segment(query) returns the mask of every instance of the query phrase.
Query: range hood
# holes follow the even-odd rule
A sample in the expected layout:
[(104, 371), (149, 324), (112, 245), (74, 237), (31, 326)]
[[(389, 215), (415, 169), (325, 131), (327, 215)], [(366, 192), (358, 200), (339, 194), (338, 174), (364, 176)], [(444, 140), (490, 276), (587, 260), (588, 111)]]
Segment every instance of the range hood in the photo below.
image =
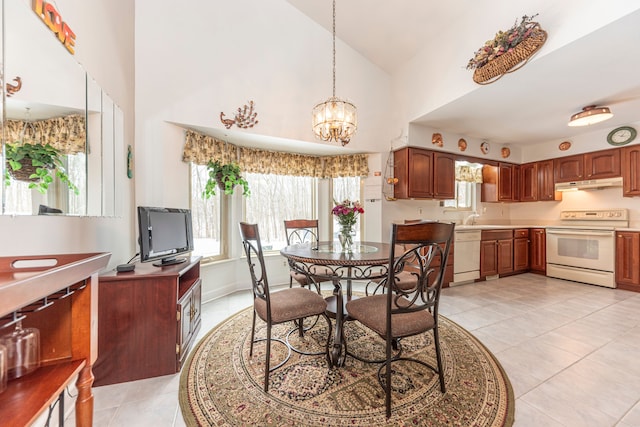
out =
[(617, 177), (615, 178), (598, 179), (592, 180), (576, 181), (563, 183), (559, 183), (555, 184), (555, 191), (565, 191), (588, 190), (609, 188), (616, 187), (622, 187), (622, 177)]

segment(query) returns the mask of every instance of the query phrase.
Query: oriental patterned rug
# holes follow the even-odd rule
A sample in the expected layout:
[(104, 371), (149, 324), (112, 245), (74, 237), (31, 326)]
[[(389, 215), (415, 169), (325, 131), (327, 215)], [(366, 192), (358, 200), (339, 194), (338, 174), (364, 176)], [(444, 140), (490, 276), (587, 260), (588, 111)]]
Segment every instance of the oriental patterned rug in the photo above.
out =
[[(403, 426), (512, 426), (515, 400), (509, 380), (495, 357), (471, 334), (447, 318), (440, 316), (440, 334), (447, 392), (441, 394), (437, 375), (416, 363), (398, 362), (394, 364), (392, 404), (392, 416), (387, 420), (385, 415), (384, 392), (377, 379), (378, 365), (361, 362), (348, 356), (344, 367), (328, 369), (324, 355), (302, 356), (294, 352), (287, 363), (270, 374), (269, 393), (263, 391), (265, 344), (261, 342), (255, 344), (253, 356), (249, 357), (252, 308), (248, 308), (229, 318), (206, 335), (192, 352), (181, 373), (179, 399), (184, 421), (189, 426)], [(349, 351), (370, 359), (383, 357), (383, 342), (377, 335), (355, 322), (346, 322), (345, 329)], [(431, 332), (402, 340), (403, 355), (423, 359), (435, 366), (435, 351)], [(321, 318), (316, 325), (300, 339), (295, 331), (291, 336), (291, 343), (299, 348), (322, 351), (327, 337), (326, 323)], [(286, 348), (282, 343), (272, 342), (272, 367), (286, 357)], [(275, 337), (284, 337), (294, 326), (290, 323), (276, 326), (273, 331)], [(265, 325), (258, 318), (259, 336), (264, 337)]]

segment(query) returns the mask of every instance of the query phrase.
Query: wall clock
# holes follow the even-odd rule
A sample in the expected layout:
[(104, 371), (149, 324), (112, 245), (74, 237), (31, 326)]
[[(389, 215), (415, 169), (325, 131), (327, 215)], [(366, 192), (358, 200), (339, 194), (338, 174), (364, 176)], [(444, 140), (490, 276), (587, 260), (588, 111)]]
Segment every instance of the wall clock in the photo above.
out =
[(627, 126), (623, 126), (615, 129), (610, 132), (607, 136), (607, 142), (611, 145), (618, 146), (625, 145), (629, 143), (635, 139), (637, 135), (637, 131), (632, 127)]

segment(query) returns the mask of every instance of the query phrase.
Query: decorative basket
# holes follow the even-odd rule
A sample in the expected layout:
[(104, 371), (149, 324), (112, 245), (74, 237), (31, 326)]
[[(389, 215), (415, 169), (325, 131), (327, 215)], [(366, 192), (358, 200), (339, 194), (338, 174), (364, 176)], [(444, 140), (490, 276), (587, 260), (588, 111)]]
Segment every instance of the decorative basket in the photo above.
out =
[(537, 22), (534, 28), (530, 35), (510, 51), (503, 54), (493, 59), (483, 66), (475, 69), (473, 76), (473, 80), (477, 83), (483, 85), (489, 84), (495, 82), (505, 74), (513, 72), (519, 69), (526, 64), (533, 54), (539, 50), (542, 45), (546, 42), (547, 36), (546, 31), (542, 30)]
[(25, 182), (35, 182), (39, 180), (39, 178), (30, 178), (31, 175), (36, 173), (36, 167), (33, 166), (29, 160), (26, 162), (22, 162), (22, 168), (18, 170), (14, 170), (7, 161), (6, 164), (6, 168), (9, 173), (15, 180)]

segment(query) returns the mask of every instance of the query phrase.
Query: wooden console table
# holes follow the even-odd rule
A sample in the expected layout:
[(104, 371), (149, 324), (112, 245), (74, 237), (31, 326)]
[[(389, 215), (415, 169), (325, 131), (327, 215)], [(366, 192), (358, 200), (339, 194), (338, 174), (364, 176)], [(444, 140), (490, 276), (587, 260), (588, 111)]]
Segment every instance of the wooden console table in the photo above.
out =
[(0, 334), (9, 333), (14, 323), (21, 319), (24, 327), (34, 327), (40, 329), (41, 367), (28, 375), (9, 381), (7, 389), (0, 396), (0, 425), (23, 426), (31, 425), (44, 410), (55, 401), (72, 379), (77, 375), (76, 426), (88, 427), (93, 425), (92, 365), (97, 356), (97, 327), (96, 316), (98, 303), (96, 289), (99, 271), (105, 268), (110, 258), (110, 253), (72, 254), (31, 256), (0, 257)]
[(194, 341), (201, 324), (201, 298), (200, 257), (193, 256), (184, 263), (157, 268), (150, 263), (136, 263), (134, 271), (128, 272), (109, 271), (99, 276), (99, 294), (98, 359), (94, 365), (95, 385), (99, 386), (177, 373)]

